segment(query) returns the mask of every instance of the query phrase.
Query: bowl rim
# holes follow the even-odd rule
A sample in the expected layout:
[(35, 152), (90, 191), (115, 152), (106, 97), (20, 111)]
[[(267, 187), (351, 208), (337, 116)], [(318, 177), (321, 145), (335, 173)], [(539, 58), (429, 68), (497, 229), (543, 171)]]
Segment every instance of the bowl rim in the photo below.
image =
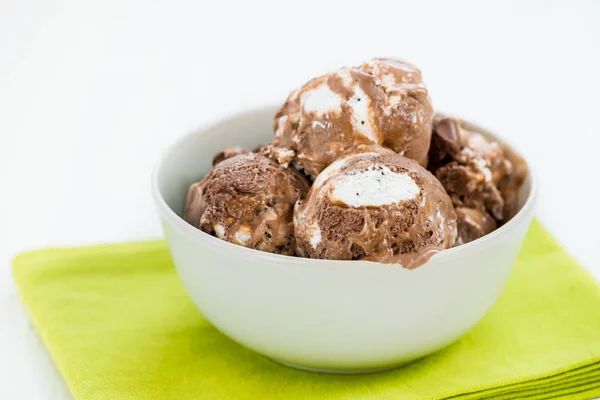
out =
[[(189, 224), (173, 210), (167, 204), (160, 191), (158, 181), (158, 177), (168, 156), (190, 138), (199, 135), (208, 130), (234, 120), (276, 109), (277, 105), (269, 105), (267, 106), (251, 108), (208, 121), (192, 131), (180, 137), (163, 151), (154, 166), (151, 177), (151, 191), (155, 206), (160, 215), (168, 220), (172, 226), (195, 241), (203, 240), (224, 251), (233, 250), (247, 253), (249, 257), (257, 257), (266, 261), (274, 263), (280, 262), (301, 264), (305, 266), (312, 265), (347, 267), (351, 265), (364, 264), (384, 266), (398, 266), (398, 264), (391, 264), (362, 260), (331, 260), (315, 259), (276, 254), (249, 248), (225, 241), (212, 236)], [(537, 199), (538, 185), (537, 176), (531, 164), (513, 144), (501, 137), (502, 145), (509, 147), (512, 151), (524, 159), (527, 164), (529, 172), (530, 188), (527, 198), (517, 213), (506, 223), (489, 234), (468, 243), (437, 252), (426, 262), (415, 270), (421, 270), (428, 265), (432, 259), (438, 259), (466, 251), (474, 247), (481, 247), (488, 244), (496, 238), (507, 234), (525, 218), (533, 208)], [(485, 132), (490, 132), (470, 119), (465, 119), (454, 114), (444, 113), (444, 115), (450, 115), (467, 122), (472, 126)]]

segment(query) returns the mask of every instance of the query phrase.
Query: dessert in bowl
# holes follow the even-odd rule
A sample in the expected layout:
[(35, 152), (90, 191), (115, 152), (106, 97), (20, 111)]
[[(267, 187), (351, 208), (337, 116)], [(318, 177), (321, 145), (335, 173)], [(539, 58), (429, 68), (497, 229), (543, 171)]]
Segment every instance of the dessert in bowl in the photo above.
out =
[[(432, 114), (420, 89), (409, 85), (408, 90), (418, 92), (408, 106), (418, 114), (413, 132), (424, 131), (431, 143), (427, 161), (422, 160), (423, 143), (418, 142), (411, 150), (420, 160), (398, 155), (407, 140), (389, 141), (381, 133), (382, 127), (372, 121), (367, 136), (383, 138), (366, 142), (361, 135), (335, 143), (339, 153), (318, 154), (319, 147), (303, 139), (292, 140), (302, 125), (314, 127), (303, 118), (304, 106), (287, 105), (247, 111), (186, 136), (168, 150), (158, 164), (153, 177), (153, 195), (173, 260), (184, 286), (199, 310), (215, 327), (236, 342), (281, 363), (309, 370), (350, 373), (387, 369), (415, 360), (450, 344), (472, 328), (492, 307), (504, 287), (532, 218), (537, 184), (518, 155), (499, 138), (472, 124)], [(342, 126), (354, 132), (361, 120), (341, 114)], [(507, 191), (506, 167), (521, 180)], [(487, 168), (478, 179), (479, 154), (487, 155)], [(280, 135), (279, 143), (273, 143), (274, 130), (294, 119)], [(505, 158), (495, 156), (497, 148), (488, 143), (493, 142), (504, 150)], [(340, 110), (362, 113), (343, 103)], [(370, 97), (368, 86), (363, 82), (360, 89)], [(346, 228), (359, 220), (361, 229)], [(327, 93), (328, 108), (334, 103)], [(325, 126), (326, 115), (318, 121)]]

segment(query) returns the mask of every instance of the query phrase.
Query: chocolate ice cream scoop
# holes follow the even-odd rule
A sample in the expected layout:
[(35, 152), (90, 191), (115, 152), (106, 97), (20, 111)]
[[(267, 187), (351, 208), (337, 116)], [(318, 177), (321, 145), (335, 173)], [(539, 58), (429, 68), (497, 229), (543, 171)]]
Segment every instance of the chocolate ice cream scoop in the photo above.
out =
[(498, 143), (485, 138), (482, 134), (465, 129), (458, 119), (436, 115), (434, 121), (428, 168), (440, 181), (451, 198), (454, 205), (457, 209), (459, 233), (457, 244), (467, 243), (492, 231), (500, 224), (511, 218), (517, 211), (517, 192), (527, 173), (526, 168), (521, 163), (517, 169), (511, 158)]
[(309, 183), (302, 174), (291, 168), (286, 168), (262, 154), (239, 152), (230, 157), (221, 159), (203, 180), (191, 186), (188, 193), (184, 218), (189, 223), (205, 232), (227, 241), (247, 247), (273, 253), (293, 255), (295, 250), (295, 240), (293, 234), (293, 209), (296, 202), (304, 197), (309, 189)]
[(389, 59), (375, 59), (358, 67), (346, 68), (313, 79), (300, 88), (292, 92), (276, 114), (274, 120), (275, 137), (272, 145), (293, 150), (295, 154), (294, 162), (308, 174), (315, 176), (346, 151), (360, 144), (379, 144), (416, 161), (422, 165), (426, 164), (431, 134), (432, 107), (427, 90), (422, 81), (420, 70), (406, 62)]
[(450, 199), (437, 179), (415, 161), (402, 156), (388, 149), (362, 148), (359, 153), (342, 156), (318, 175), (306, 199), (297, 205), (294, 214), (295, 233), (298, 255), (312, 258), (346, 260), (368, 260), (389, 263), (398, 263), (409, 269), (418, 267), (436, 252), (454, 245), (457, 229), (455, 212)]

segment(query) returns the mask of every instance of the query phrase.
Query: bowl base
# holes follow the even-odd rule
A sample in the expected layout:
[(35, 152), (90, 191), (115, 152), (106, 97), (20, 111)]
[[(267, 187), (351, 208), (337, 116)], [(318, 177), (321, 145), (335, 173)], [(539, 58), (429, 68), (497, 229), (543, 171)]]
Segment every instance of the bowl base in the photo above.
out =
[(372, 373), (383, 372), (395, 369), (403, 366), (409, 364), (409, 362), (401, 363), (396, 365), (363, 369), (348, 369), (350, 370), (339, 369), (315, 368), (297, 365), (276, 359), (272, 358), (268, 358), (273, 362), (281, 365), (287, 367), (295, 369), (309, 372), (326, 374), (349, 375), (368, 374)]

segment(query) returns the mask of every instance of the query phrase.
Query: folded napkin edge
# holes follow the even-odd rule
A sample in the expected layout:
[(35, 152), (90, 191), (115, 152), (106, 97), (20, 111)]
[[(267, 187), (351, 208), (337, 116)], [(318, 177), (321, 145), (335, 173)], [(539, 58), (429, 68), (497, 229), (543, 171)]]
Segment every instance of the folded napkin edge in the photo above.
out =
[[(569, 384), (573, 383), (582, 384), (588, 384), (596, 382), (600, 385), (600, 359), (599, 361), (577, 368), (553, 375), (542, 375), (541, 377), (528, 379), (513, 383), (491, 385), (481, 385), (480, 388), (469, 389), (469, 391), (449, 391), (441, 394), (443, 398), (472, 398), (468, 396), (475, 398), (485, 398), (493, 396), (503, 396), (510, 393), (521, 393), (529, 391), (534, 391), (545, 388), (555, 387), (555, 390), (563, 390), (569, 388)], [(586, 371), (572, 374), (569, 373), (586, 368)], [(428, 398), (431, 400), (440, 398), (435, 396)], [(563, 378), (559, 377), (564, 374), (569, 374)]]

